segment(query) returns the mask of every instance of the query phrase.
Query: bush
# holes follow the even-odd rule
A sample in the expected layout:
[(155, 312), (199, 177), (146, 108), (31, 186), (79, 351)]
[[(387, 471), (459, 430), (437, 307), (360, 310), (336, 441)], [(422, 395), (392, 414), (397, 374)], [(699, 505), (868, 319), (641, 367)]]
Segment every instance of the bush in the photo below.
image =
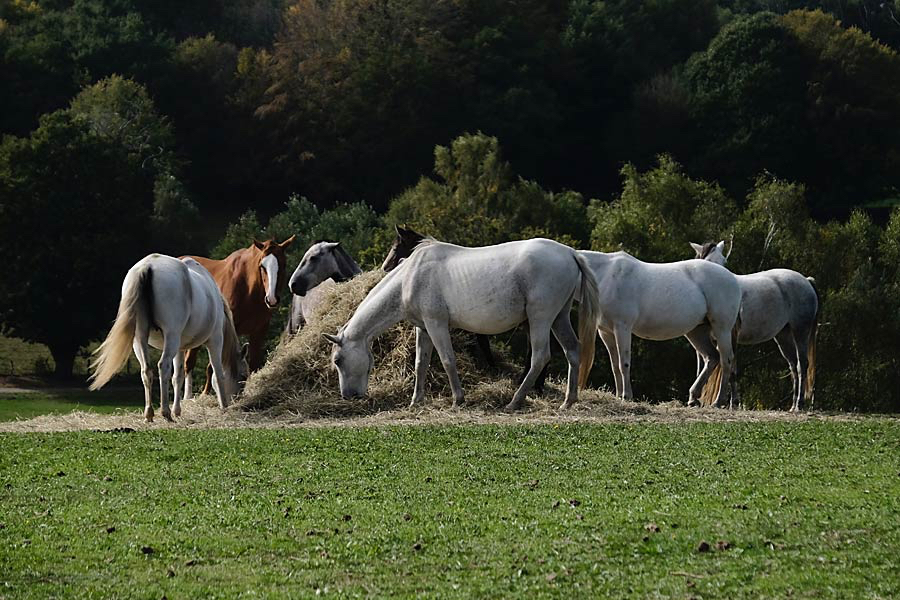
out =
[(455, 139), (449, 147), (439, 146), (435, 148), (435, 172), (443, 182), (425, 178), (391, 202), (385, 219), (386, 225), (405, 225), (443, 241), (469, 246), (481, 246), (538, 236), (552, 238), (575, 247), (584, 247), (589, 237), (585, 206), (581, 195), (571, 191), (555, 193), (545, 191), (537, 183), (516, 177), (510, 165), (502, 159), (498, 139), (481, 133), (464, 135)]

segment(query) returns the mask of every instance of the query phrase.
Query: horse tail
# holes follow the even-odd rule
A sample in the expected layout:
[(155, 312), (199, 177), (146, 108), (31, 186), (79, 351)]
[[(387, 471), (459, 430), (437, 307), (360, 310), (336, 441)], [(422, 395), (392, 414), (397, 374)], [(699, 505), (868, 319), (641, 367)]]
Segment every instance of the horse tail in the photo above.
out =
[[(719, 362), (714, 369), (703, 388), (699, 399), (701, 406), (710, 406), (715, 404), (718, 399), (719, 391), (722, 384), (723, 374), (720, 355)], [(741, 317), (739, 312), (731, 333), (732, 365), (731, 377), (735, 376), (736, 368), (735, 370), (738, 340), (741, 324)]]
[(128, 283), (123, 290), (115, 322), (103, 343), (93, 353), (99, 356), (91, 363), (92, 374), (89, 389), (93, 391), (102, 388), (122, 368), (130, 355), (139, 316), (146, 316), (148, 325), (153, 323), (152, 269), (148, 263), (127, 276)]
[(807, 355), (808, 359), (807, 378), (804, 399), (808, 408), (811, 408), (814, 401), (814, 390), (816, 374), (816, 345), (818, 324), (821, 316), (822, 306), (821, 297), (815, 284), (815, 280), (811, 277), (807, 277), (816, 295), (817, 303), (817, 308), (815, 317), (810, 330)]
[(236, 332), (233, 320), (233, 315), (227, 302), (222, 297), (223, 311), (224, 315), (223, 324), (223, 365), (229, 376), (236, 380), (238, 375), (238, 367), (241, 351), (239, 338)]
[(579, 387), (583, 389), (587, 383), (594, 360), (597, 323), (599, 319), (600, 304), (598, 284), (594, 274), (588, 263), (581, 254), (575, 251), (575, 260), (581, 272), (582, 278), (581, 300), (579, 306), (579, 335), (580, 345)]

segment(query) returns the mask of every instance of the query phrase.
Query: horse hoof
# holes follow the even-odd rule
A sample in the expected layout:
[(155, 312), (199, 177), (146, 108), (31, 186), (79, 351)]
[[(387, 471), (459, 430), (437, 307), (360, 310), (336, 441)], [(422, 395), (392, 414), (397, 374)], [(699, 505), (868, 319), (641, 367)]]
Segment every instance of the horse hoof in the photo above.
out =
[(687, 407), (699, 407), (699, 403), (696, 399), (692, 398), (690, 398), (687, 403)]
[(564, 403), (560, 405), (559, 410), (567, 410), (571, 408), (574, 403), (572, 402), (564, 402)]
[(173, 419), (171, 414), (168, 414), (164, 413), (163, 416), (166, 421), (170, 422), (174, 422), (174, 419)]
[(515, 402), (511, 402), (506, 405), (503, 409), (504, 412), (514, 412), (518, 410), (520, 406), (520, 404)]

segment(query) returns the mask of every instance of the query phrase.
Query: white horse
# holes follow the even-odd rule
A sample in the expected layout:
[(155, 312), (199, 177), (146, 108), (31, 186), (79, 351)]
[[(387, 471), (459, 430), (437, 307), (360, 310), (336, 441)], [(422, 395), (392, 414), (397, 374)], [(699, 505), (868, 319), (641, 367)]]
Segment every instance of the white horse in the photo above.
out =
[(320, 241), (310, 246), (289, 280), (289, 288), (293, 294), (289, 317), (284, 332), (289, 336), (295, 334), (304, 323), (309, 322), (312, 313), (321, 302), (325, 292), (333, 286), (335, 282), (342, 282), (355, 276), (362, 272), (359, 266), (338, 242)]
[(733, 335), (740, 309), (741, 293), (735, 277), (726, 269), (702, 260), (691, 260), (672, 263), (645, 263), (624, 252), (607, 253), (582, 251), (582, 255), (590, 266), (599, 286), (599, 334), (609, 354), (618, 396), (627, 399), (633, 397), (630, 376), (632, 334), (645, 339), (666, 341), (684, 335), (704, 359), (704, 367), (690, 389), (688, 405), (696, 404), (701, 398), (701, 391), (712, 374), (722, 378), (717, 388), (710, 388), (710, 396), (704, 396), (703, 401), (715, 399), (715, 405), (722, 405), (734, 362)]
[[(814, 401), (815, 359), (816, 340), (820, 303), (813, 279), (787, 269), (774, 269), (747, 275), (735, 275), (742, 291), (741, 325), (737, 344), (753, 346), (773, 339), (788, 364), (792, 380), (792, 412), (799, 411), (802, 399), (811, 407)], [(698, 258), (724, 266), (729, 256), (724, 253), (725, 241), (717, 243), (698, 244), (690, 243)], [(733, 401), (739, 403), (736, 372), (731, 389)]]
[[(450, 337), (450, 327), (485, 334), (498, 334), (528, 320), (532, 353), (530, 369), (506, 408), (517, 409), (549, 357), (549, 338), (551, 330), (564, 350), (568, 363), (568, 383), (563, 408), (570, 407), (577, 397), (578, 384), (586, 381), (593, 360), (594, 330), (597, 317), (597, 284), (585, 260), (575, 250), (551, 240), (534, 239), (478, 248), (466, 248), (429, 239), (423, 241), (411, 255), (374, 287), (337, 335), (324, 334), (334, 345), (332, 360), (338, 371), (341, 394), (345, 397), (366, 395), (373, 358), (370, 347), (373, 338), (400, 320), (408, 320), (416, 326), (415, 387), (410, 406), (414, 406), (424, 398), (425, 374), (435, 347), (447, 373), (453, 396), (453, 406), (459, 406), (464, 399)], [(579, 337), (573, 330), (569, 315), (574, 296), (580, 290)]]
[(154, 415), (151, 399), (154, 372), (148, 363), (148, 343), (163, 352), (159, 363), (161, 413), (166, 420), (173, 421), (168, 402), (167, 387), (173, 387), (175, 417), (181, 415), (181, 395), (185, 377), (183, 351), (202, 345), (207, 347), (213, 371), (213, 384), (220, 406), (223, 410), (239, 390), (239, 382), (247, 376), (247, 365), (242, 355), (229, 308), (210, 273), (192, 258), (179, 259), (159, 254), (151, 254), (134, 265), (125, 276), (117, 317), (106, 339), (96, 351), (98, 355), (92, 364), (91, 390), (100, 389), (124, 366), (132, 348), (140, 363), (145, 393), (145, 418), (151, 423)]

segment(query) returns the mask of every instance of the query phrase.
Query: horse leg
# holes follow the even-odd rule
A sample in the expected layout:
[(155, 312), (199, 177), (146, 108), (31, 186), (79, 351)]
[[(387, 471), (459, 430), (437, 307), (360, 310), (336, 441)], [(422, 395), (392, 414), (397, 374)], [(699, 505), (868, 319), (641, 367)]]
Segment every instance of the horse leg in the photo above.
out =
[(222, 362), (222, 350), (224, 344), (221, 329), (217, 329), (206, 343), (209, 356), (209, 363), (212, 370), (212, 385), (216, 394), (220, 408), (223, 410), (228, 407), (231, 399), (228, 395), (230, 390), (225, 389), (225, 379), (224, 368)]
[[(447, 323), (432, 320), (425, 322), (425, 329), (432, 342), (447, 373), (453, 396), (453, 407), (460, 407), (464, 400), (464, 393), (460, 381), (457, 369), (455, 356)], [(427, 363), (422, 367), (423, 371), (427, 368)]]
[(263, 366), (265, 357), (265, 348), (264, 348), (266, 332), (264, 328), (262, 331), (251, 334), (249, 337), (248, 365), (250, 372), (254, 372)]
[(182, 394), (185, 378), (185, 360), (184, 353), (178, 353), (173, 360), (174, 373), (173, 384), (173, 413), (175, 417), (181, 417), (181, 408)]
[(805, 398), (807, 388), (809, 384), (808, 378), (809, 356), (809, 345), (810, 331), (797, 330), (792, 328), (792, 332), (797, 354), (797, 358), (798, 362), (797, 367), (798, 379), (797, 394), (795, 404), (795, 411), (801, 410), (801, 404)]
[(184, 353), (184, 370), (185, 374), (184, 391), (184, 399), (189, 400), (193, 398), (192, 379), (192, 373), (196, 364), (199, 348), (191, 348)]
[(416, 327), (416, 347), (415, 370), (415, 387), (413, 396), (409, 406), (411, 408), (424, 400), (426, 376), (427, 370), (431, 360), (434, 345), (426, 330), (420, 327)]
[[(568, 309), (559, 314), (551, 327), (551, 330), (562, 348), (568, 364), (567, 385), (565, 399), (560, 408), (566, 409), (572, 406), (577, 398), (578, 386), (578, 376), (580, 360), (579, 349), (579, 340), (572, 326)], [(546, 374), (546, 365), (539, 375), (539, 379)]]
[(168, 398), (169, 388), (173, 383), (174, 360), (179, 356), (179, 350), (178, 345), (180, 340), (176, 339), (174, 335), (170, 336), (164, 335), (164, 340), (162, 353), (158, 365), (158, 369), (160, 381), (160, 402), (162, 415), (168, 422), (173, 420)]
[(615, 394), (617, 398), (622, 396), (623, 392), (623, 385), (622, 376), (619, 367), (619, 355), (614, 334), (610, 331), (598, 330), (601, 339), (608, 352), (616, 390)]
[(701, 392), (711, 373), (719, 361), (718, 352), (710, 337), (710, 332), (709, 327), (705, 325), (701, 325), (685, 335), (695, 350), (699, 353), (703, 360), (703, 369), (702, 369), (689, 390), (688, 406), (698, 406)]
[(735, 405), (740, 408), (744, 408), (743, 407), (738, 388), (738, 380), (740, 371), (738, 363), (735, 358), (732, 370), (730, 380), (729, 379), (731, 397), (730, 404), (730, 408), (734, 408)]
[[(535, 381), (533, 388), (535, 395), (542, 397), (545, 392), (544, 385), (548, 374), (549, 366), (548, 363), (541, 371)], [(524, 365), (522, 370), (516, 381), (517, 385), (521, 385), (530, 370), (532, 352), (531, 351), (530, 339), (529, 337)]]
[(631, 329), (621, 324), (616, 324), (613, 331), (615, 339), (619, 361), (618, 363), (622, 382), (622, 393), (621, 398), (625, 400), (630, 400), (633, 396), (630, 378), (631, 356)]
[(550, 324), (546, 322), (540, 325), (536, 325), (536, 321), (542, 320), (532, 318), (529, 314), (529, 330), (531, 354), (530, 366), (525, 377), (517, 389), (510, 403), (506, 406), (506, 410), (515, 410), (520, 407), (529, 389), (531, 389), (539, 374), (549, 360), (550, 356), (549, 348)]
[(490, 369), (496, 370), (497, 366), (491, 349), (489, 336), (480, 334), (476, 334), (475, 339), (484, 360)]
[(776, 335), (774, 339), (782, 355), (788, 363), (790, 373), (792, 382), (792, 403), (790, 411), (795, 412), (799, 410), (799, 400), (797, 391), (799, 387), (798, 358), (798, 353), (794, 338), (788, 326), (786, 327)]
[(145, 393), (145, 405), (144, 416), (147, 422), (152, 422), (154, 417), (154, 412), (152, 402), (153, 371), (149, 364), (147, 355), (146, 334), (145, 332), (142, 337), (140, 333), (136, 332), (133, 342), (133, 350), (140, 365), (141, 375)]
[(201, 391), (201, 395), (206, 395), (210, 393), (210, 390), (213, 376), (213, 372), (212, 365), (208, 362), (205, 372), (205, 382), (202, 390)]
[[(712, 324), (719, 360), (719, 364), (721, 371), (721, 378), (716, 398), (715, 406), (720, 407), (724, 406), (726, 397), (730, 393), (729, 381), (735, 362), (734, 349), (732, 341), (732, 331), (731, 327), (722, 327)], [(729, 407), (733, 409), (734, 398), (729, 401)]]

